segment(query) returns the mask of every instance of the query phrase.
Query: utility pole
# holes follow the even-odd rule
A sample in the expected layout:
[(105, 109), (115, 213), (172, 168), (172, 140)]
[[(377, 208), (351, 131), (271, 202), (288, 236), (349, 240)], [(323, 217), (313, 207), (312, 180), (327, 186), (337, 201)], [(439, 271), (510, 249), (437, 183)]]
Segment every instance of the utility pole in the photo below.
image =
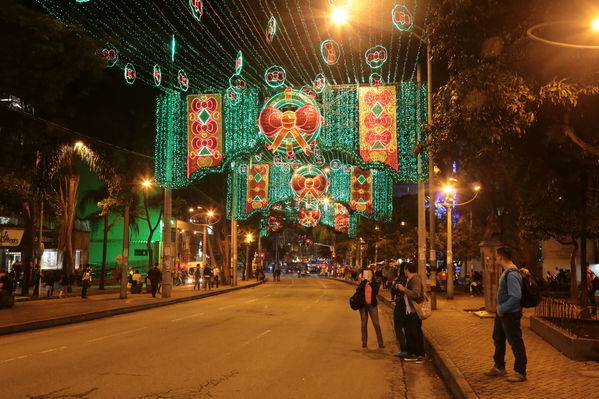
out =
[[(429, 258), (431, 269), (430, 279), (431, 295), (431, 307), (434, 311), (437, 307), (436, 288), (437, 256), (436, 247), (436, 185), (434, 167), (434, 163), (432, 155), (429, 150), (428, 156), (429, 156), (428, 172), (429, 180), (429, 239), (430, 251)], [(432, 83), (432, 57), (430, 43), (427, 36), (426, 44), (427, 46), (427, 117), (429, 129), (433, 123)]]
[(121, 276), (120, 295), (120, 299), (127, 299), (127, 281), (128, 267), (129, 245), (129, 228), (130, 210), (128, 198), (124, 210), (124, 223), (123, 244), (122, 257)]
[(171, 233), (172, 203), (172, 191), (168, 188), (164, 188), (164, 209), (163, 244), (162, 274), (161, 291), (161, 296), (164, 298), (170, 298), (171, 296), (172, 283), (171, 268), (172, 256)]
[(205, 267), (207, 263), (207, 230), (208, 220), (206, 217), (203, 227), (203, 231), (202, 252), (202, 263), (203, 267)]
[[(418, 194), (417, 198), (418, 204), (418, 274), (426, 281), (426, 226), (425, 203), (425, 188), (423, 176), (423, 165), (422, 154), (419, 152), (417, 156), (417, 167), (418, 189)], [(418, 89), (421, 84), (421, 73), (419, 65), (417, 71), (416, 105), (417, 107), (416, 118), (419, 118), (420, 101), (419, 100)], [(417, 134), (416, 140), (418, 144), (422, 141), (420, 128), (416, 128)]]
[(452, 238), (452, 207), (450, 203), (447, 206), (447, 299), (453, 299), (454, 295), (454, 272), (453, 261)]
[(231, 183), (232, 185), (231, 190), (232, 194), (231, 205), (231, 274), (232, 272), (231, 281), (231, 286), (237, 286), (237, 223), (235, 219), (235, 205), (236, 187), (235, 182), (236, 178), (234, 168), (236, 163), (232, 163), (231, 171), (232, 175)]

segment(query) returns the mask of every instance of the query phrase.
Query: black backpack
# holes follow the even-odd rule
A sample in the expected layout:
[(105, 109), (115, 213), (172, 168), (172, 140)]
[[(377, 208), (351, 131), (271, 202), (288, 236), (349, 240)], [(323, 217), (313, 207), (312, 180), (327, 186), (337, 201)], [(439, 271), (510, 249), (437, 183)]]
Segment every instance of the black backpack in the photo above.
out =
[[(521, 279), (521, 306), (524, 308), (532, 308), (538, 306), (541, 300), (541, 295), (539, 286), (536, 281), (534, 277), (528, 273), (518, 270), (518, 273), (520, 273)], [(507, 278), (510, 272), (514, 270), (510, 270), (506, 275), (506, 288), (507, 286)]]
[(355, 293), (350, 297), (349, 302), (351, 309), (355, 310), (359, 309), (365, 305), (364, 283), (360, 283), (356, 289)]

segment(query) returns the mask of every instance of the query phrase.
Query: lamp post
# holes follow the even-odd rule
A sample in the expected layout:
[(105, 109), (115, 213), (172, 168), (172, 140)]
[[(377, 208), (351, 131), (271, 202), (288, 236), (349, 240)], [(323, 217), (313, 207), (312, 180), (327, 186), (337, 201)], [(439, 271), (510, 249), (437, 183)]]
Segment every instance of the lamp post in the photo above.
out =
[(246, 250), (245, 257), (245, 266), (244, 279), (249, 281), (250, 277), (250, 269), (251, 265), (249, 259), (249, 249), (250, 245), (253, 241), (253, 236), (251, 233), (247, 233), (245, 237)]
[(453, 299), (454, 295), (454, 276), (452, 238), (452, 208), (455, 207), (465, 205), (470, 203), (476, 199), (481, 189), (480, 185), (475, 185), (473, 189), (475, 193), (471, 199), (462, 203), (455, 203), (455, 196), (456, 190), (450, 183), (443, 188), (445, 196), (445, 201), (442, 205), (446, 207), (447, 211), (447, 249), (446, 253), (447, 273), (447, 299)]

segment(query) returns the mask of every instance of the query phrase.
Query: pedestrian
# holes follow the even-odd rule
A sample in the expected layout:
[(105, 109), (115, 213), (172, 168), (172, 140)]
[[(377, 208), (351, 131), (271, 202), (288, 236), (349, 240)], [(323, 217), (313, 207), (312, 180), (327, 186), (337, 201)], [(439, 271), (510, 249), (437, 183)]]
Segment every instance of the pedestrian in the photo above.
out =
[(201, 288), (201, 276), (202, 278), (200, 266), (199, 262), (196, 266), (194, 273), (194, 285), (193, 290), (196, 290), (196, 286), (198, 290), (198, 292)]
[(424, 299), (424, 289), (421, 276), (418, 273), (418, 263), (407, 263), (406, 268), (407, 280), (405, 286), (400, 283), (396, 284), (396, 289), (403, 293), (403, 297), (406, 308), (405, 326), (404, 329), (406, 337), (406, 342), (408, 355), (404, 357), (404, 361), (412, 361), (418, 363), (424, 363), (425, 360), (424, 341), (422, 329), (422, 321), (416, 312), (414, 307), (414, 303), (421, 303)]
[(363, 306), (359, 310), (361, 321), (361, 329), (362, 347), (366, 349), (368, 334), (367, 327), (369, 315), (376, 333), (379, 348), (384, 348), (383, 338), (378, 316), (378, 306), (377, 296), (380, 286), (381, 285), (374, 280), (374, 276), (372, 270), (365, 267), (360, 275), (361, 281), (359, 288), (364, 290), (364, 295), (365, 301)]
[(11, 275), (1, 270), (0, 271), (0, 308), (5, 307), (12, 307), (12, 300), (14, 288), (14, 281), (11, 276)]
[(203, 270), (203, 280), (204, 288), (209, 290), (211, 288), (211, 284), (212, 270), (209, 264), (206, 264), (206, 265)]
[(64, 296), (68, 286), (69, 282), (69, 280), (65, 273), (64, 272), (61, 276), (59, 284), (60, 284), (60, 289), (58, 297), (61, 298)]
[(151, 287), (151, 291), (152, 297), (156, 297), (156, 293), (158, 289), (158, 287), (162, 277), (162, 274), (158, 267), (158, 266), (157, 262), (151, 269), (148, 273), (148, 277), (150, 281)]
[(405, 331), (406, 321), (406, 305), (403, 292), (396, 288), (397, 284), (406, 285), (407, 281), (406, 270), (409, 262), (401, 262), (399, 274), (396, 277), (390, 284), (391, 294), (395, 301), (395, 305), (393, 314), (394, 328), (396, 337), (401, 351), (393, 355), (393, 356), (404, 358), (410, 354), (408, 350)]
[(33, 296), (35, 297), (39, 296), (40, 284), (41, 275), (40, 274), (41, 270), (39, 265), (40, 264), (36, 265), (34, 269), (33, 268), (32, 281), (34, 286), (33, 291)]
[(596, 301), (595, 296), (595, 292), (597, 288), (597, 282), (599, 279), (595, 274), (588, 264), (584, 263), (586, 264), (587, 282), (587, 289), (589, 300), (590, 305), (592, 309), (592, 314), (594, 317), (597, 313)]
[(51, 270), (47, 270), (44, 274), (44, 282), (45, 284), (47, 297), (49, 298), (53, 296), (54, 286), (54, 272)]
[(87, 298), (87, 291), (91, 284), (92, 280), (92, 271), (90, 266), (88, 265), (83, 272), (82, 277), (82, 286), (81, 297), (83, 298)]
[(509, 343), (515, 358), (514, 369), (515, 373), (506, 379), (510, 382), (519, 382), (526, 381), (526, 370), (527, 360), (525, 346), (522, 336), (521, 326), (522, 310), (521, 302), (522, 294), (522, 277), (517, 267), (512, 260), (512, 254), (509, 248), (502, 247), (497, 250), (497, 262), (504, 270), (499, 280), (497, 313), (494, 322), (493, 339), (495, 348), (494, 357), (494, 365), (485, 375), (494, 377), (507, 375), (505, 364), (506, 338)]
[(219, 288), (220, 269), (219, 267), (215, 267), (214, 269), (213, 267), (213, 281), (217, 289)]

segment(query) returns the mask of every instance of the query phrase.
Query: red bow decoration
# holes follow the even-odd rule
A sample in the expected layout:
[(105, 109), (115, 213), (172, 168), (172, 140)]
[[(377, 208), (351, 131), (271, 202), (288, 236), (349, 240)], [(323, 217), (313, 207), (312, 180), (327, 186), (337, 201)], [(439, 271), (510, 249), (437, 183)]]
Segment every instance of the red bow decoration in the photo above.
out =
[(303, 200), (306, 196), (310, 195), (316, 200), (320, 199), (326, 190), (329, 183), (327, 178), (323, 175), (319, 174), (313, 177), (308, 177), (298, 174), (293, 176), (291, 182), (291, 186), (294, 192), (299, 195), (299, 200)]
[(217, 109), (218, 105), (217, 101), (214, 97), (210, 97), (204, 100), (200, 100), (199, 98), (194, 98), (191, 103), (191, 109), (194, 113), (198, 113), (204, 108), (211, 112)]
[(391, 117), (386, 111), (377, 118), (373, 113), (368, 113), (364, 119), (364, 126), (371, 129), (378, 125), (388, 128), (391, 126), (392, 121)]
[(373, 91), (369, 91), (365, 96), (365, 101), (368, 106), (371, 107), (378, 101), (384, 108), (390, 102), (392, 98), (391, 94), (389, 90), (382, 90), (378, 94)]
[(259, 125), (261, 130), (268, 138), (273, 140), (269, 147), (274, 153), (279, 148), (285, 138), (290, 135), (306, 153), (310, 151), (310, 147), (304, 135), (309, 137), (316, 132), (319, 124), (319, 116), (317, 108), (311, 104), (305, 104), (296, 111), (287, 111), (283, 112), (268, 105), (261, 113), (259, 119)]
[(377, 142), (375, 141), (379, 141), (386, 147), (390, 144), (392, 140), (392, 136), (390, 132), (387, 130), (384, 131), (380, 133), (377, 133), (373, 131), (369, 131), (366, 135), (366, 141), (369, 145), (371, 147)]
[(198, 137), (194, 137), (192, 140), (191, 144), (193, 149), (197, 151), (198, 150), (205, 147), (209, 148), (210, 150), (214, 150), (218, 145), (218, 141), (215, 137), (203, 138)]

